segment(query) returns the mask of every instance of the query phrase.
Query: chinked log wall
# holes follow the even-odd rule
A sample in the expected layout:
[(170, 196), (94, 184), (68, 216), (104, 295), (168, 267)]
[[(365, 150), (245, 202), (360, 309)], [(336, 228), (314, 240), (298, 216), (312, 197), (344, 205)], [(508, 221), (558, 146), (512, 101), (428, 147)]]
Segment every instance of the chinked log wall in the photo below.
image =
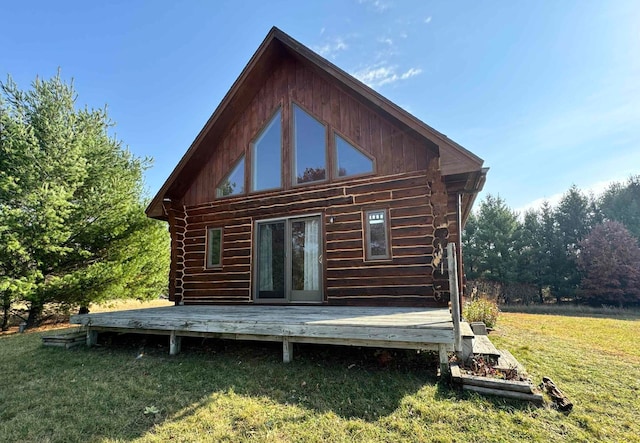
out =
[[(175, 272), (174, 298), (187, 304), (202, 303), (251, 303), (254, 221), (271, 218), (323, 214), (325, 270), (324, 274), (325, 302), (329, 304), (436, 306), (448, 302), (448, 282), (441, 258), (449, 235), (449, 223), (455, 223), (455, 218), (448, 217), (448, 198), (434, 159), (426, 170), (409, 173), (320, 185), (257, 195), (253, 198), (245, 196), (220, 200), (209, 204), (186, 207), (183, 248), (180, 248), (180, 232), (174, 235)], [(385, 208), (389, 210), (392, 260), (371, 262), (364, 261), (363, 210)], [(216, 269), (205, 269), (206, 231), (208, 227), (223, 227), (223, 267)], [(176, 216), (178, 232), (183, 229), (181, 219)]]

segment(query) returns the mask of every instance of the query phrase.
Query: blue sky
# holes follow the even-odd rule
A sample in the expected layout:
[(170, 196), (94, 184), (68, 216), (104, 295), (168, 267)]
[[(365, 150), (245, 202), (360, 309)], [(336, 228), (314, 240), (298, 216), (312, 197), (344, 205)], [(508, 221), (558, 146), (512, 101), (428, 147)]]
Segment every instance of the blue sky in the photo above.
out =
[(0, 80), (5, 81), (8, 73), (24, 89), (37, 76), (52, 77), (60, 66), (63, 78), (74, 81), (80, 106), (101, 107), (108, 103), (109, 114), (116, 124), (115, 133), (136, 155), (154, 157), (154, 165), (145, 176), (150, 195), (159, 189), (272, 26), (277, 26), (427, 123), (483, 158), (490, 170), (484, 191), (501, 195), (513, 209), (521, 209), (547, 198), (553, 201), (573, 184), (596, 192), (612, 180), (620, 181), (640, 172), (640, 1), (553, 0), (525, 2), (493, 1), (452, 2), (373, 0), (303, 1), (58, 1), (2, 1), (0, 24)]

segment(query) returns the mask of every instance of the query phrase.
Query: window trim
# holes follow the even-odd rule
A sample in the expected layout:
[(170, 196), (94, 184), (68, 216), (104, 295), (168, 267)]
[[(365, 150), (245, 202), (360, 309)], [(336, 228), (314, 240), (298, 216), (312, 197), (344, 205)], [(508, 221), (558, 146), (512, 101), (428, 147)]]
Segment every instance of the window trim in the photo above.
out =
[[(329, 124), (311, 112), (306, 108), (294, 100), (292, 99), (289, 107), (290, 111), (289, 125), (290, 135), (290, 148), (291, 156), (290, 164), (291, 186), (294, 187), (298, 187), (330, 182), (330, 133)], [(308, 115), (319, 123), (324, 127), (324, 146), (325, 168), (325, 178), (323, 179), (305, 182), (301, 183), (297, 183), (297, 177), (296, 173), (297, 167), (297, 147), (295, 141), (296, 130), (295, 123), (295, 107), (299, 108)]]
[[(222, 268), (223, 264), (223, 256), (224, 228), (222, 227), (206, 227), (206, 239), (205, 246), (206, 244), (205, 255), (205, 269), (218, 269)], [(217, 264), (210, 263), (210, 255), (211, 237), (213, 231), (218, 231), (220, 234), (220, 242), (218, 262)]]
[[(364, 227), (363, 231), (364, 235), (363, 241), (364, 245), (364, 255), (365, 261), (388, 261), (392, 260), (391, 235), (389, 214), (389, 210), (386, 208), (371, 208), (363, 211), (363, 219)], [(384, 225), (386, 253), (385, 255), (371, 255), (371, 235), (369, 219), (369, 214), (380, 212), (384, 213)]]
[[(220, 180), (216, 186), (215, 191), (215, 198), (218, 199), (231, 198), (247, 194), (245, 187), (246, 183), (246, 170), (247, 172), (246, 156), (244, 152), (236, 159), (236, 161), (232, 165), (227, 174)], [(241, 161), (244, 161), (243, 181), (242, 184), (243, 192), (239, 192), (234, 194), (222, 195), (218, 195), (218, 191), (223, 181), (227, 179), (235, 170)]]
[[(333, 128), (332, 147), (332, 153), (334, 160), (332, 170), (332, 178), (337, 181), (376, 175), (377, 173), (377, 163), (375, 157), (362, 149), (358, 144), (353, 142), (354, 141)], [(340, 137), (352, 146), (359, 152), (372, 161), (373, 167), (372, 171), (368, 172), (343, 176), (339, 176), (339, 166), (338, 149), (336, 137)]]
[[(284, 185), (285, 181), (283, 176), (284, 170), (285, 153), (284, 150), (284, 127), (285, 123), (284, 112), (284, 108), (280, 102), (276, 108), (262, 124), (254, 137), (249, 142), (250, 163), (249, 170), (249, 188), (247, 194), (267, 192), (271, 191), (284, 189)], [(280, 113), (279, 125), (280, 131), (280, 183), (278, 187), (259, 189), (255, 189), (255, 175), (257, 171), (257, 166), (255, 163), (256, 158), (255, 151), (256, 143), (265, 132), (269, 125), (278, 113)]]

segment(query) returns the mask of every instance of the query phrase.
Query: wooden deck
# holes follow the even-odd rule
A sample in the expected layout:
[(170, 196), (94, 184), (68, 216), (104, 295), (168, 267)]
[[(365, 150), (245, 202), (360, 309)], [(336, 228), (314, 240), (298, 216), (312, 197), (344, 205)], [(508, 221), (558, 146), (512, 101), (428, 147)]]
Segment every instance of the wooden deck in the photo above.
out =
[(454, 326), (450, 312), (445, 308), (352, 307), (332, 306), (283, 306), (244, 305), (240, 306), (176, 306), (79, 315), (71, 316), (71, 323), (87, 326), (87, 342), (89, 346), (95, 344), (98, 332), (105, 331), (170, 335), (170, 354), (179, 353), (181, 336), (193, 336), (245, 340), (279, 341), (283, 343), (283, 358), (286, 363), (292, 359), (293, 343), (308, 343), (433, 350), (439, 351), (441, 367), (448, 362), (447, 353), (454, 350)]

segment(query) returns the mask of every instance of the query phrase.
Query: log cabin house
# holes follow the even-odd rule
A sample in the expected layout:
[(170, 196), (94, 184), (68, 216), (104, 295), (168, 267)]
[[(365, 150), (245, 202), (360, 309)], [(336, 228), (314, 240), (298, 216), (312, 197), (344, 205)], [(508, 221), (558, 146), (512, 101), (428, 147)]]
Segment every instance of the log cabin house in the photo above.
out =
[(469, 336), (460, 320), (458, 296), (451, 299), (452, 314), (446, 306), (461, 283), (460, 231), (487, 176), (481, 159), (422, 122), (281, 31), (273, 28), (146, 210), (148, 217), (168, 221), (171, 238), (170, 298), (177, 306), (72, 316), (71, 322), (86, 326), (87, 345), (95, 345), (99, 331), (169, 334), (170, 354), (178, 353), (182, 336), (254, 340), (283, 341), (283, 361), (291, 361), (293, 342), (400, 348), (438, 351), (441, 373), (448, 370), (448, 352), (467, 353)]
[(447, 243), (455, 242), (461, 267), (460, 235), (477, 193), (482, 189), (487, 171), (481, 159), (416, 118), (274, 26), (145, 212), (150, 217), (168, 221), (171, 238), (170, 298), (177, 304), (313, 304), (375, 306), (446, 306), (449, 300), (448, 278), (441, 262)]

